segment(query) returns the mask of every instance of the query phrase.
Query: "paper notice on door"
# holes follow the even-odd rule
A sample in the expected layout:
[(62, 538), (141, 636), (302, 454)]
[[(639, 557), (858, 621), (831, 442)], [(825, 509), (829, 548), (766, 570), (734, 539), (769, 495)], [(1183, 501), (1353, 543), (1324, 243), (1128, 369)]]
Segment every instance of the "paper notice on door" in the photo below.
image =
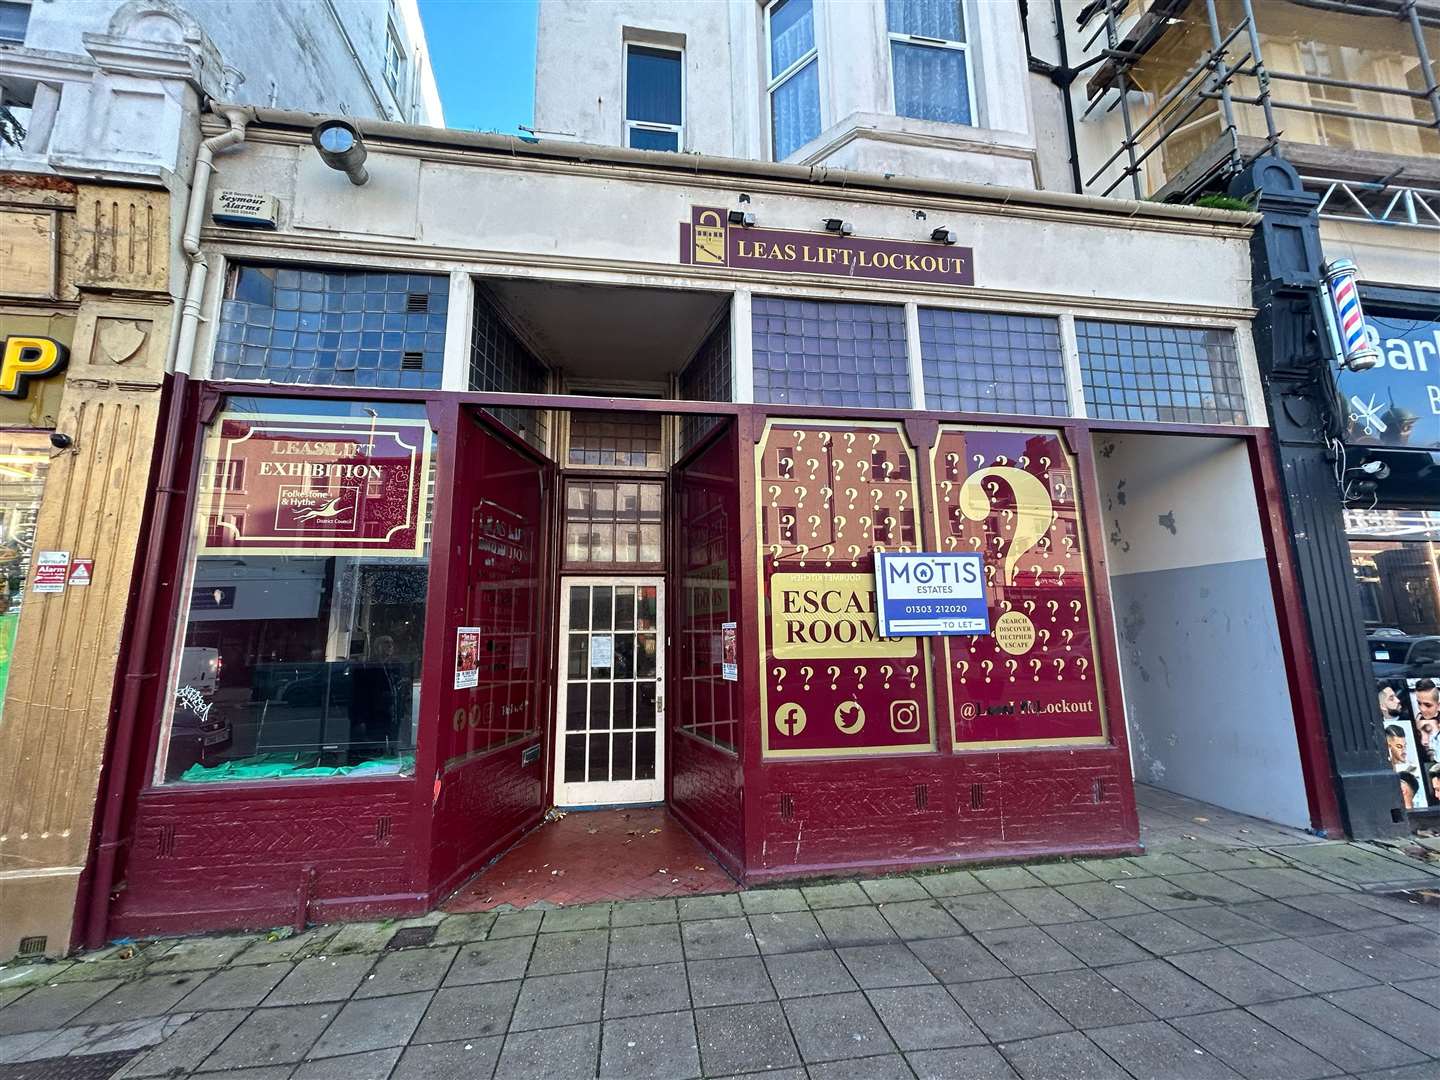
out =
[(478, 684), (478, 667), (481, 629), (476, 627), (459, 627), (457, 631), (457, 643), (454, 676), (454, 689), (475, 688)]
[(733, 622), (721, 623), (720, 643), (721, 647), (722, 676), (725, 681), (738, 681), (738, 641), (737, 624)]
[(613, 661), (613, 636), (606, 634), (593, 634), (590, 639), (590, 668), (611, 668)]

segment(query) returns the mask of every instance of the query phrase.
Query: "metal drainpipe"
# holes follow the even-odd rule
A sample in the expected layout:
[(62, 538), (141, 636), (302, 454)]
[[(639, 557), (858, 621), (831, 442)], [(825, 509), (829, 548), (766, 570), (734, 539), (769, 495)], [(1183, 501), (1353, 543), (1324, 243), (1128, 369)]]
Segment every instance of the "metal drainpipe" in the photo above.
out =
[[(1082, 196), (1085, 192), (1079, 157), (1078, 137), (1071, 94), (1075, 74), (1070, 67), (1068, 56), (1068, 45), (1061, 0), (1052, 0), (1060, 70), (1052, 79), (1061, 92), (1066, 126), (1066, 133), (1070, 154), (1070, 163), (1074, 193)], [(1062, 83), (1058, 77), (1062, 72), (1064, 77)]]
[(84, 944), (92, 948), (104, 945), (123, 822), (123, 807), (129, 781), (142, 686), (157, 675), (147, 670), (147, 649), (154, 620), (166, 526), (173, 501), (180, 450), (180, 420), (194, 353), (208, 265), (198, 245), (215, 153), (244, 142), (246, 125), (254, 116), (252, 109), (227, 108), (222, 111), (230, 125), (229, 130), (203, 141), (198, 151), (181, 248), (191, 261), (177, 337), (175, 369), (156, 479), (154, 507), (144, 556), (139, 562), (140, 578), (134, 615), (130, 622), (130, 641), (103, 793), (97, 811), (99, 819), (94, 868), (87, 905)]

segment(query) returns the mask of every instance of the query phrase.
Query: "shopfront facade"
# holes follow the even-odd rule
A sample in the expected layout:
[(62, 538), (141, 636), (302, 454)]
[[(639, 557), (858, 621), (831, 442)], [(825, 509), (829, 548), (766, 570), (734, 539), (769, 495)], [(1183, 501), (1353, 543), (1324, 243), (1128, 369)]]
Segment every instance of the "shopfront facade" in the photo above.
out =
[[(118, 857), (94, 882), (90, 938), (420, 912), (438, 903), (551, 809), (661, 802), (742, 882), (968, 861), (1137, 850), (1134, 782), (1152, 783), (1305, 828), (1338, 826), (1294, 603), (1288, 538), (1268, 496), (1276, 485), (1250, 333), (1249, 220), (1238, 215), (771, 166), (388, 127), (367, 128), (369, 183), (358, 188), (314, 157), (308, 117), (264, 112), (217, 165), (225, 190), (275, 199), (275, 229), (210, 223), (203, 240), (212, 274), (194, 379), (178, 380), (165, 422), (174, 451), (174, 507), (148, 523), (160, 539), (136, 589), (155, 608), (157, 633), (134, 644), (133, 667), (158, 674), (127, 687), (130, 755), (109, 761)], [(879, 632), (876, 561), (904, 552), (948, 555), (973, 568), (978, 607), (941, 613), (940, 633)], [(1214, 673), (1244, 667), (1255, 677), (1239, 688)]]
[(158, 418), (170, 329), (168, 196), (163, 190), (77, 182), (39, 174), (0, 172), (0, 448), (0, 957), (64, 952), (71, 944), (72, 916), (88, 856), (97, 782), (105, 752), (123, 627)]

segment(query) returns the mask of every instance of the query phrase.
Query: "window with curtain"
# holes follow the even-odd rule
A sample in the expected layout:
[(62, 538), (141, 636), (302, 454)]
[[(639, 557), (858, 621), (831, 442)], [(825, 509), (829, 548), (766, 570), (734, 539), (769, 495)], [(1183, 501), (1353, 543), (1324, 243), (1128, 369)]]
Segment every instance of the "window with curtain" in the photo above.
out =
[(818, 52), (816, 45), (813, 0), (777, 0), (765, 9), (769, 61), (767, 87), (771, 120), (772, 159), (781, 161), (819, 134), (821, 127)]
[(626, 145), (632, 148), (671, 151), (679, 151), (683, 144), (683, 98), (682, 77), (683, 53), (677, 50), (630, 44), (626, 48)]
[(896, 115), (969, 126), (974, 116), (969, 49), (962, 0), (886, 0)]

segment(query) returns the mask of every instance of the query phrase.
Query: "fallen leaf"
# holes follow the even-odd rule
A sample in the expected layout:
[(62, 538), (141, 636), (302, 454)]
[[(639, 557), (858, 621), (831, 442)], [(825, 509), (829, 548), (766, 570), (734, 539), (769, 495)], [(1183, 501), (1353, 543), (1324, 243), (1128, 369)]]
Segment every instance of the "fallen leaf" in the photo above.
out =
[(664, 875), (669, 873), (668, 868), (659, 868), (657, 871), (658, 874)]
[(707, 866), (697, 864), (694, 868), (697, 871), (703, 872), (707, 870)]

